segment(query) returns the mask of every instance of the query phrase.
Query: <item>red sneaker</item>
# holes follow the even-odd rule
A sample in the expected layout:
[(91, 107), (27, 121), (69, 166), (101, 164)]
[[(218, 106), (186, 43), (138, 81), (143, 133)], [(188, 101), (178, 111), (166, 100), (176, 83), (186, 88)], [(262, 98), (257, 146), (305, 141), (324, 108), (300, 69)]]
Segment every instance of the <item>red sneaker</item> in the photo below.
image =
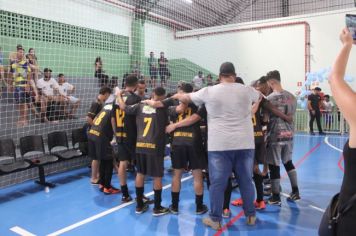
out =
[(239, 199), (237, 199), (231, 202), (232, 205), (237, 206), (242, 206), (243, 205), (243, 201), (240, 197)]
[(108, 195), (113, 194), (118, 194), (120, 192), (117, 188), (116, 190), (112, 188), (104, 188), (103, 190), (104, 194)]
[(263, 200), (259, 202), (256, 201), (255, 204), (255, 208), (258, 210), (264, 210), (266, 207), (266, 205), (264, 201)]

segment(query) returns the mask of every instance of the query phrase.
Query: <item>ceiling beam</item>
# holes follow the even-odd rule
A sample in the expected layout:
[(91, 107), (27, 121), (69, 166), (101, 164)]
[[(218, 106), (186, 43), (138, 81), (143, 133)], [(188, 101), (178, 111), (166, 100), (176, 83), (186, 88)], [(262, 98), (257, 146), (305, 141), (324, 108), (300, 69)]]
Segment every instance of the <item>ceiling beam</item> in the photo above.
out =
[(188, 19), (197, 24), (199, 25), (193, 25), (196, 27), (207, 27), (210, 25), (205, 22), (200, 21), (195, 18), (191, 17), (191, 16), (183, 14), (179, 12), (174, 11), (166, 7), (159, 5), (158, 5), (154, 8), (160, 10), (161, 10), (168, 13), (169, 15), (169, 17), (174, 18), (175, 15), (180, 17), (180, 20), (179, 18), (177, 19), (176, 17), (176, 20), (181, 21), (181, 19)]

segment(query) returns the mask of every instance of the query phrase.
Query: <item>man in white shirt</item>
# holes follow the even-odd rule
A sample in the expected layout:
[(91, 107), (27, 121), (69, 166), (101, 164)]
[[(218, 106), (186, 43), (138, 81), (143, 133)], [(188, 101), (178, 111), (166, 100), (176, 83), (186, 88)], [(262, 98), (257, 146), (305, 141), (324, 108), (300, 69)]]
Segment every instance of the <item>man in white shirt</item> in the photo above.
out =
[(64, 74), (62, 74), (62, 73), (58, 75), (58, 83), (59, 87), (58, 88), (61, 99), (64, 103), (64, 110), (65, 116), (69, 118), (70, 119), (74, 119), (78, 118), (74, 116), (75, 113), (78, 107), (79, 107), (80, 101), (79, 99), (71, 95), (72, 94), (74, 93), (75, 89), (75, 87), (71, 84), (67, 82), (66, 81)]
[(323, 105), (325, 113), (324, 112), (325, 116), (326, 129), (329, 130), (330, 130), (333, 122), (333, 111), (334, 105), (332, 101), (330, 101), (330, 97), (329, 95), (325, 95), (324, 98)]
[(59, 95), (58, 97), (58, 92), (59, 86), (56, 80), (52, 78), (51, 77), (52, 70), (48, 68), (44, 68), (44, 78), (39, 79), (36, 84), (38, 89), (41, 96), (41, 115), (42, 121), (47, 122), (49, 121), (46, 114), (47, 112), (47, 108), (49, 104), (60, 102), (61, 99)]
[(198, 106), (205, 105), (207, 111), (208, 135), (208, 155), (209, 173), (211, 185), (209, 190), (210, 198), (210, 217), (204, 218), (202, 223), (216, 230), (221, 229), (221, 223), (225, 188), (229, 178), (233, 170), (238, 176), (238, 180), (243, 201), (243, 206), (248, 225), (254, 225), (256, 220), (254, 203), (255, 195), (254, 186), (252, 182), (255, 143), (254, 145), (254, 134), (252, 120), (252, 104), (258, 101), (260, 96), (259, 92), (252, 88), (235, 82), (236, 75), (234, 66), (231, 62), (226, 62), (221, 65), (219, 74), (220, 84), (204, 88), (196, 92), (188, 94), (182, 94), (178, 93), (172, 97), (186, 104), (192, 102)]
[(197, 73), (199, 74), (194, 77), (192, 83), (193, 81), (194, 89), (197, 90), (198, 90), (202, 88), (205, 82), (205, 79), (204, 79), (202, 71), (200, 71)]

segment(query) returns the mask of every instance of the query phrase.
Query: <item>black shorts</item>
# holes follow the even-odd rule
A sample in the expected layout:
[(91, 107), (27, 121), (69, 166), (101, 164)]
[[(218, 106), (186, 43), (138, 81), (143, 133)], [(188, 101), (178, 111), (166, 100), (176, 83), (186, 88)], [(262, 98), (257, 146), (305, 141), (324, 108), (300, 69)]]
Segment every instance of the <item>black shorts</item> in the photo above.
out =
[(204, 154), (202, 150), (198, 150), (192, 146), (172, 146), (172, 154), (171, 158), (172, 162), (172, 168), (175, 169), (182, 169), (188, 167), (190, 168), (188, 169), (202, 169), (206, 168), (206, 164)]
[(88, 156), (93, 160), (108, 160), (113, 159), (113, 150), (109, 140), (100, 138), (89, 138), (88, 141)]
[(267, 153), (266, 148), (266, 144), (263, 142), (259, 143), (256, 143), (255, 146), (255, 155), (254, 153), (255, 163), (258, 164), (266, 164), (266, 155)]
[(117, 152), (118, 158), (116, 158), (120, 161), (131, 161), (135, 160), (135, 145), (129, 144), (118, 144), (117, 147)]
[(153, 177), (163, 177), (164, 169), (164, 156), (159, 156), (148, 154), (136, 154), (136, 162), (137, 172), (141, 174), (146, 175)]

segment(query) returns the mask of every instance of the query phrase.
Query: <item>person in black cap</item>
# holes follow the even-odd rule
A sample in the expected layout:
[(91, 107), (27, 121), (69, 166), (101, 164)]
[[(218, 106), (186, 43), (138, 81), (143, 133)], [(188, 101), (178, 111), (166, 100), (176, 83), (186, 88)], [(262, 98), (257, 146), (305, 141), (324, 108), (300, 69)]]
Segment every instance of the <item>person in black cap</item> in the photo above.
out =
[(260, 97), (260, 93), (253, 88), (236, 82), (235, 66), (230, 62), (226, 62), (221, 65), (219, 77), (220, 82), (218, 85), (206, 87), (194, 93), (184, 94), (178, 93), (172, 97), (178, 99), (183, 103), (188, 104), (191, 102), (198, 106), (205, 105), (208, 116), (208, 161), (209, 175), (211, 184), (209, 189), (210, 199), (210, 216), (202, 220), (204, 224), (216, 230), (221, 229), (222, 209), (224, 198), (223, 193), (225, 189), (232, 171), (236, 173), (243, 201), (244, 212), (246, 216), (248, 225), (254, 225), (256, 220), (254, 202), (255, 195), (254, 186), (252, 182), (254, 158), (254, 136), (252, 120), (252, 104), (258, 101)]
[(313, 130), (314, 120), (316, 120), (317, 125), (319, 132), (320, 135), (323, 135), (324, 133), (321, 126), (321, 113), (320, 109), (321, 103), (321, 95), (320, 97), (321, 88), (317, 87), (315, 87), (312, 94), (308, 96), (308, 108), (310, 115), (309, 127), (310, 129), (310, 134), (313, 135), (315, 134)]

